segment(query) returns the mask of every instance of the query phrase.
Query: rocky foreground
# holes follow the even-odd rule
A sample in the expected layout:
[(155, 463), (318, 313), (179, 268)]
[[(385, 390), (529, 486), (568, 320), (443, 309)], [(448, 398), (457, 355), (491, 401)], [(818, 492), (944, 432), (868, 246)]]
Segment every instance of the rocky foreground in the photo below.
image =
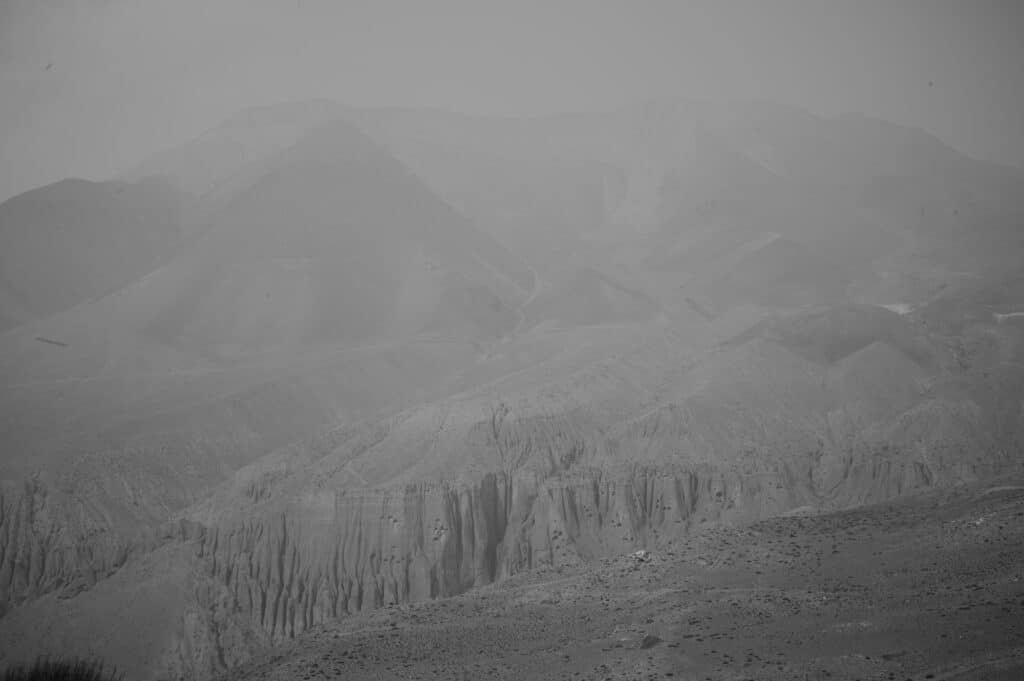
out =
[(953, 679), (962, 680), (1024, 679), (1024, 478), (976, 484), (855, 510), (821, 515), (791, 515), (743, 527), (707, 529), (682, 541), (668, 542), (647, 554), (627, 554), (589, 566), (532, 572), (449, 599), (387, 607), (314, 628), (222, 678), (226, 679), (657, 679)]

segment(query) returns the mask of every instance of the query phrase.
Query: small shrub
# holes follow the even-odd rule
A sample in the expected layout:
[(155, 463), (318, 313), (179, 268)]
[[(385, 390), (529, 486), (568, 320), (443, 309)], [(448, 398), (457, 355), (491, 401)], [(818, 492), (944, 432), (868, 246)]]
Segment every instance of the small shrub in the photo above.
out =
[(106, 671), (103, 663), (97, 660), (67, 659), (53, 659), (40, 657), (31, 665), (20, 665), (7, 668), (0, 676), (0, 681), (123, 681), (125, 675), (117, 673), (116, 669)]

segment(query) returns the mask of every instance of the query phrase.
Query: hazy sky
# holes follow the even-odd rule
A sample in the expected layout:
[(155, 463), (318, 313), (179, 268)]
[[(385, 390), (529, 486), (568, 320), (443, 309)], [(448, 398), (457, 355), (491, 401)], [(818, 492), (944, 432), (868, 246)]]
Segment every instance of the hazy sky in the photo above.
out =
[(924, 127), (970, 155), (1024, 165), (1024, 6), (1019, 0), (814, 0), (695, 1), (423, 0), (0, 0), (0, 198), (67, 176), (105, 179), (151, 152), (188, 140), (242, 107), (323, 96), (354, 105), (422, 105), (472, 112), (529, 113), (610, 108), (649, 97), (766, 98), (824, 113), (858, 111)]

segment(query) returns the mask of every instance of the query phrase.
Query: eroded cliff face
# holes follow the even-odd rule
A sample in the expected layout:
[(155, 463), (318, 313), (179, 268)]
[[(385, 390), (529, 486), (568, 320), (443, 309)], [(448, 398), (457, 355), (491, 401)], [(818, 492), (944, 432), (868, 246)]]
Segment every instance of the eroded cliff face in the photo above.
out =
[(322, 621), (385, 605), (448, 596), (503, 579), (524, 570), (575, 563), (645, 547), (655, 548), (661, 539), (677, 536), (695, 525), (724, 518), (753, 520), (813, 501), (805, 473), (782, 469), (755, 477), (704, 467), (692, 470), (662, 470), (641, 467), (617, 475), (590, 468), (552, 477), (490, 473), (473, 482), (412, 485), (378, 494), (362, 491), (319, 490), (288, 506), (231, 526), (206, 528), (199, 543), (198, 555), (209, 578), (229, 590), (240, 614), (276, 639), (291, 637)]
[[(449, 596), (532, 569), (576, 563), (657, 546), (709, 522), (741, 523), (769, 517), (797, 508), (831, 509), (879, 501), (920, 490), (1008, 472), (1020, 467), (1019, 446), (1024, 422), (995, 414), (985, 395), (919, 399), (917, 388), (895, 399), (899, 407), (876, 416), (850, 402), (835, 402), (842, 391), (825, 389), (827, 374), (804, 364), (780, 368), (788, 380), (753, 389), (745, 375), (687, 393), (681, 402), (659, 407), (611, 426), (584, 408), (524, 411), (498, 404), (484, 418), (455, 406), (443, 410), (448, 419), (417, 415), (333, 450), (314, 464), (261, 485), (259, 494), (220, 498), (219, 510), (203, 509), (202, 517), (215, 521), (204, 531), (199, 552), (205, 574), (229, 590), (242, 616), (276, 639), (288, 638), (324, 620), (389, 604)], [(440, 481), (355, 489), (350, 472), (377, 457), (394, 457), (399, 451), (411, 461), (464, 462), (465, 472)], [(829, 413), (837, 410), (859, 420), (840, 430)], [(851, 400), (875, 389), (861, 381)], [(1007, 422), (997, 438), (995, 416)], [(479, 416), (462, 421), (460, 412)], [(370, 463), (360, 469), (372, 476)]]
[[(117, 571), (133, 556), (150, 550), (169, 540), (189, 537), (189, 530), (179, 523), (169, 523), (172, 514), (196, 500), (226, 474), (214, 457), (215, 443), (198, 447), (182, 446), (178, 449), (141, 448), (83, 456), (70, 464), (65, 472), (41, 471), (20, 482), (0, 481), (0, 612), (51, 593), (69, 599)], [(222, 447), (227, 452), (238, 447), (237, 443), (227, 442)]]
[(53, 488), (36, 477), (18, 485), (8, 484), (0, 488), (0, 615), (9, 608), (54, 591), (71, 594), (86, 588), (123, 565), (132, 549), (132, 542), (109, 531), (109, 526), (65, 493)]
[[(23, 603), (0, 620), (0, 641), (36, 610), (50, 613), (51, 626), (60, 630), (67, 611), (103, 622), (115, 616), (110, 593), (145, 593), (137, 585), (155, 581), (151, 596), (131, 601), (139, 609), (174, 585), (175, 608), (156, 608), (139, 618), (161, 623), (131, 629), (149, 662), (136, 665), (141, 678), (206, 678), (236, 665), (267, 644), (284, 641), (324, 621), (389, 604), (445, 597), (498, 581), (525, 570), (551, 568), (649, 548), (708, 523), (750, 521), (806, 506), (821, 508), (888, 496), (950, 481), (945, 473), (933, 472), (911, 450), (806, 451), (741, 451), (726, 460), (687, 463), (684, 457), (646, 456), (650, 463), (611, 465), (609, 456), (623, 461), (643, 443), (656, 452), (653, 441), (663, 436), (678, 443), (683, 433), (696, 437), (685, 411), (671, 408), (631, 422), (611, 437), (580, 437), (580, 417), (483, 420), (463, 432), (464, 442), (480, 448), (478, 459), (519, 463), (509, 471), (497, 470), (462, 479), (359, 489), (321, 475), (330, 465), (285, 467), (272, 477), (257, 476), (260, 485), (242, 484), (220, 501), (220, 509), (203, 508), (192, 518), (131, 538), (95, 531), (88, 550), (71, 550), (68, 529), (54, 526), (47, 515), (59, 494), (41, 483), (23, 488), (19, 497), (4, 494), (2, 582), (12, 603)], [(372, 447), (386, 445), (388, 429), (354, 438), (354, 451), (372, 457)], [(164, 554), (180, 556), (175, 563), (153, 558)], [(352, 450), (323, 455), (347, 458)], [(131, 655), (111, 648), (111, 656)]]
[[(0, 620), (0, 640), (9, 645), (7, 663), (16, 649), (35, 650), (58, 641), (64, 649), (102, 655), (140, 678), (204, 679), (233, 667), (270, 643), (284, 641), (324, 621), (389, 604), (445, 597), (504, 579), (525, 570), (554, 567), (615, 555), (641, 547), (656, 548), (660, 541), (717, 518), (758, 518), (809, 502), (809, 491), (789, 492), (806, 475), (780, 469), (781, 478), (752, 477), (705, 467), (691, 470), (639, 467), (613, 472), (581, 465), (554, 475), (533, 471), (487, 473), (473, 480), (408, 485), (386, 490), (331, 489), (328, 485), (285, 500), (271, 490), (238, 510), (236, 522), (205, 525), (187, 519), (163, 525), (158, 531), (129, 538), (95, 534), (92, 552), (73, 553), (59, 544), (71, 535), (46, 535), (46, 511), (54, 493), (40, 485), (5, 517), (5, 585), (19, 590), (12, 610)], [(89, 623), (120, 633), (116, 637), (97, 640)]]

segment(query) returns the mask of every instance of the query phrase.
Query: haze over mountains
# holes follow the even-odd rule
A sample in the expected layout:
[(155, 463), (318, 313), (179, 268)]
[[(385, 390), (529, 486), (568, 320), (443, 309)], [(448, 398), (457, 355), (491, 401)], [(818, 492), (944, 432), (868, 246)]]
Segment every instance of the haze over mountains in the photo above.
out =
[(1024, 172), (969, 159), (922, 131), (855, 115), (824, 118), (766, 102), (718, 104), (670, 99), (608, 113), (513, 119), (413, 109), (355, 109), (322, 100), (244, 110), (183, 147), (156, 155), (108, 182), (65, 181), (18, 196), (0, 206), (0, 450), (0, 662), (51, 650), (100, 654), (135, 678), (209, 678), (250, 659), (259, 650), (339, 617), (392, 604), (456, 595), (537, 568), (587, 564), (640, 548), (655, 549), (709, 526), (759, 520), (796, 510), (825, 512), (1018, 472), (1024, 462)]

